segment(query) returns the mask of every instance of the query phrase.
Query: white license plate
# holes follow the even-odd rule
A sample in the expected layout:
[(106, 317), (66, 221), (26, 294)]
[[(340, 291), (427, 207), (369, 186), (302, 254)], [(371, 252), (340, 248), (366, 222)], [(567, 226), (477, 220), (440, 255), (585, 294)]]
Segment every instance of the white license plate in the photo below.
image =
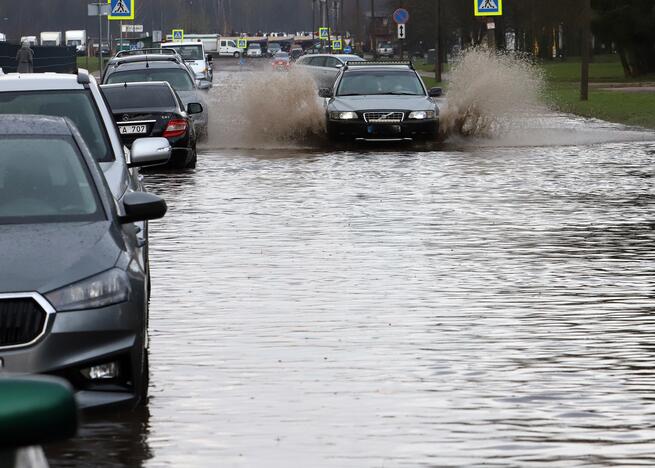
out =
[(121, 135), (140, 134), (146, 134), (147, 132), (147, 125), (120, 125), (119, 128)]

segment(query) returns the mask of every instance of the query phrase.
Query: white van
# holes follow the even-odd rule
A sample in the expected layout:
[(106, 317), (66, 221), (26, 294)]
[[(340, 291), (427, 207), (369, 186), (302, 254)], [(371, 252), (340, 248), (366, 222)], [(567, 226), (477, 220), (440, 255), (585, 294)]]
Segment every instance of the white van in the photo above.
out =
[(21, 39), (21, 45), (25, 43), (26, 43), (31, 47), (33, 47), (37, 45), (37, 37), (35, 36), (22, 36)]
[(7, 41), (6, 36), (4, 33), (0, 33), (0, 42), (5, 42)]
[(213, 73), (211, 60), (205, 53), (204, 44), (200, 41), (197, 42), (186, 41), (182, 42), (169, 42), (160, 44), (162, 49), (174, 49), (184, 59), (187, 64), (193, 71), (197, 80), (205, 80), (211, 83), (213, 80)]
[(233, 40), (220, 39), (219, 44), (219, 56), (231, 56), (236, 58), (239, 57), (242, 52), (242, 50), (238, 48), (236, 42)]
[(85, 30), (70, 30), (65, 32), (65, 42), (66, 46), (72, 47), (76, 48), (77, 55), (85, 55), (87, 48), (87, 35)]
[(41, 32), (40, 37), (40, 46), (62, 46), (62, 32)]

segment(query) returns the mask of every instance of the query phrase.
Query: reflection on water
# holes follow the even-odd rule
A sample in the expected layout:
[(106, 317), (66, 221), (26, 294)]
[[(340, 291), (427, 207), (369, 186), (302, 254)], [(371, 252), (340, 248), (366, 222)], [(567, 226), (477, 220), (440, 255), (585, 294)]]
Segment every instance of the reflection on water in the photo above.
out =
[(152, 225), (151, 398), (149, 418), (118, 416), (86, 426), (81, 439), (51, 452), (54, 466), (85, 466), (85, 459), (117, 466), (207, 466), (338, 467), (652, 465), (655, 461), (654, 399), (655, 319), (653, 313), (653, 142), (610, 140), (582, 146), (490, 147), (460, 144), (435, 152), (353, 150), (324, 154), (307, 150), (205, 151), (195, 172), (146, 175), (151, 190), (168, 198), (169, 217)]

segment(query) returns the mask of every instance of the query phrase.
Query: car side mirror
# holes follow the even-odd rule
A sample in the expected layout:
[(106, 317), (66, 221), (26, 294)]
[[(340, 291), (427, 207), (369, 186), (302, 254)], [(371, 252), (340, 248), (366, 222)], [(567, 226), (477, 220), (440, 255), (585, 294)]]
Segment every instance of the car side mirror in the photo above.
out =
[(172, 151), (170, 144), (166, 138), (158, 138), (153, 137), (149, 138), (140, 138), (134, 141), (131, 147), (131, 155), (129, 167), (135, 167), (152, 166), (166, 164), (170, 159)]
[(436, 87), (434, 87), (430, 89), (428, 93), (429, 97), (440, 97), (443, 95), (443, 91), (442, 88)]
[(321, 88), (318, 93), (320, 98), (332, 98), (333, 96), (333, 90), (330, 88)]
[(211, 88), (212, 86), (210, 82), (206, 80), (198, 80), (196, 83), (198, 89), (203, 90), (207, 90)]
[(5, 378), (0, 379), (0, 453), (7, 449), (13, 449), (61, 441), (72, 437), (76, 434), (78, 425), (78, 407), (70, 385), (65, 381), (56, 377), (36, 376), (35, 377)]
[(125, 195), (123, 199), (123, 205), (125, 214), (119, 218), (120, 222), (124, 224), (159, 219), (164, 217), (167, 211), (167, 204), (163, 199), (153, 194), (145, 192), (130, 192)]
[(199, 103), (189, 103), (187, 109), (187, 113), (190, 115), (199, 114), (203, 112), (203, 106)]
[(335, 67), (335, 68), (339, 69), (343, 68), (343, 64), (341, 63), (337, 63)]

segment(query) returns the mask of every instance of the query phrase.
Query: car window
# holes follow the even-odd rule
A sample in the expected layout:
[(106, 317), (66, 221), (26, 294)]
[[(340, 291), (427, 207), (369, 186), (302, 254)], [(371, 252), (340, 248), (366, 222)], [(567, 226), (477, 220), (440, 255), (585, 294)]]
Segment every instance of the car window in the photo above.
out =
[(70, 137), (34, 137), (22, 136), (0, 136), (0, 224), (26, 224), (56, 222), (73, 222), (102, 220), (105, 216), (94, 185), (77, 146)]
[(171, 68), (165, 68), (157, 69), (153, 68), (145, 69), (114, 72), (106, 79), (106, 84), (158, 81), (163, 81), (167, 82), (177, 91), (190, 91), (194, 89), (194, 85), (189, 73), (181, 69)]
[(326, 59), (326, 57), (311, 57), (308, 64), (312, 66), (321, 67), (323, 67), (325, 63)]
[(195, 61), (200, 60), (204, 60), (203, 51), (201, 45), (181, 45), (177, 46), (164, 46), (163, 48), (176, 50), (181, 57), (185, 60), (191, 60)]
[(112, 162), (115, 158), (104, 125), (89, 91), (84, 90), (64, 91), (4, 92), (0, 93), (0, 114), (30, 114), (56, 116), (69, 118), (77, 127), (90, 150), (93, 157), (99, 162)]
[(119, 110), (138, 109), (172, 108), (176, 107), (175, 97), (169, 87), (165, 85), (155, 86), (124, 86), (108, 88), (104, 86), (103, 91), (113, 111)]
[(340, 61), (333, 57), (327, 57), (325, 61), (325, 65), (323, 66), (330, 68), (337, 68), (337, 65), (342, 63)]
[(339, 84), (337, 95), (341, 96), (348, 95), (425, 95), (425, 90), (417, 75), (411, 71), (407, 71), (369, 70), (365, 72), (351, 72), (344, 74)]

